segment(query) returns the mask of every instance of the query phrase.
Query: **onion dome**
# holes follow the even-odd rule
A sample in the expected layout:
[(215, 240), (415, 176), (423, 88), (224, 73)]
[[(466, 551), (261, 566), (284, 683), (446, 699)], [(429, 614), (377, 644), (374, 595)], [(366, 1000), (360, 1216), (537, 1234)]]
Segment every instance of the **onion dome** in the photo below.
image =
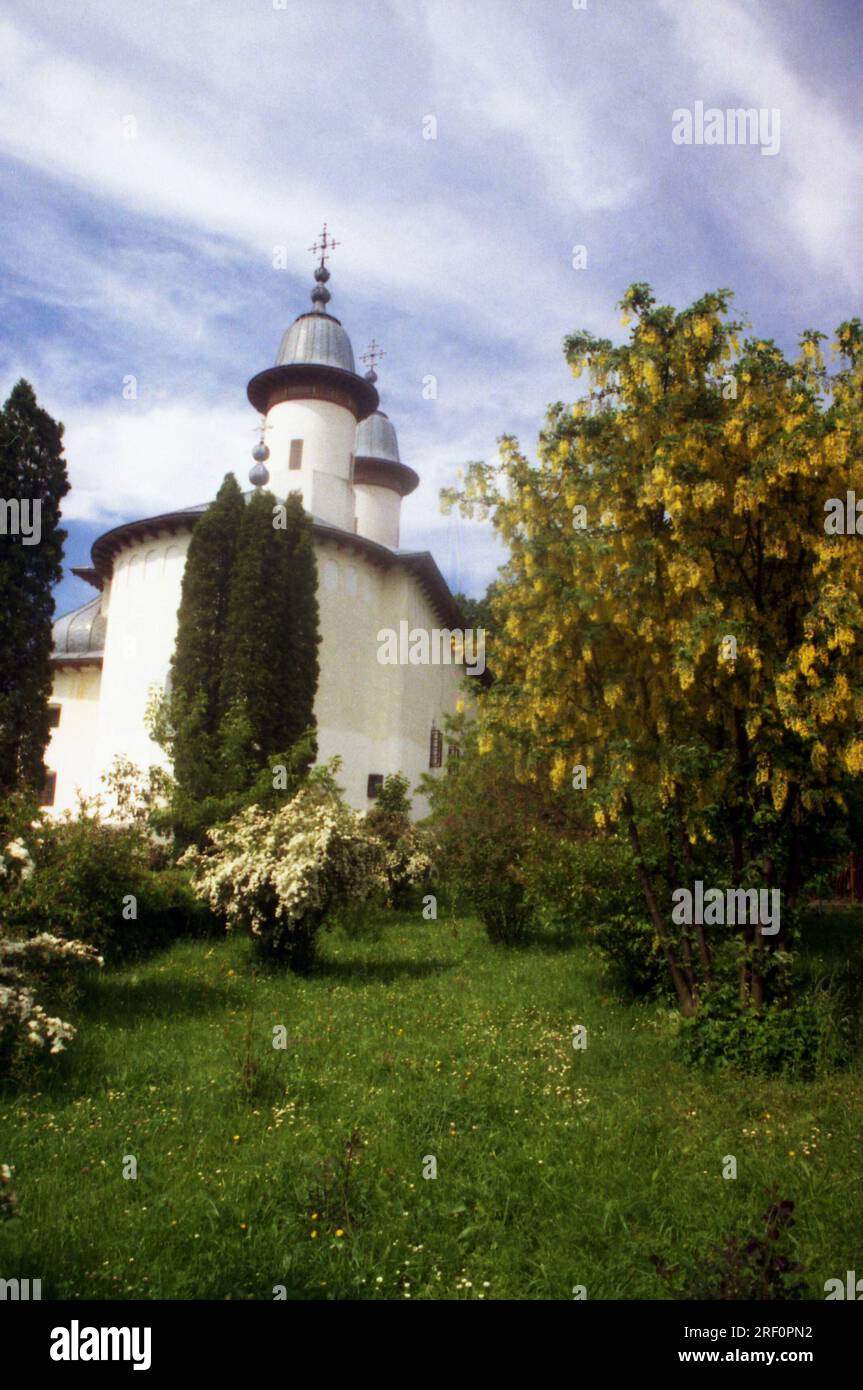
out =
[[(339, 319), (326, 311), (332, 295), (327, 285), (331, 274), (322, 261), (315, 271), (315, 284), (311, 292), (312, 308), (299, 316), (283, 335), (276, 358), (276, 365), (257, 374), (248, 384), (247, 393), (250, 401), (260, 413), (265, 415), (273, 405), (290, 399), (324, 399), (346, 406), (359, 422), (375, 410), (379, 402), (373, 382), (357, 374), (351, 342)], [(325, 237), (325, 247), (332, 245)]]
[(400, 461), (396, 432), (387, 415), (381, 411), (376, 411), (358, 424), (355, 445), (354, 484), (374, 484), (391, 488), (402, 496), (406, 496), (415, 490), (419, 483), (419, 478), (415, 471)]

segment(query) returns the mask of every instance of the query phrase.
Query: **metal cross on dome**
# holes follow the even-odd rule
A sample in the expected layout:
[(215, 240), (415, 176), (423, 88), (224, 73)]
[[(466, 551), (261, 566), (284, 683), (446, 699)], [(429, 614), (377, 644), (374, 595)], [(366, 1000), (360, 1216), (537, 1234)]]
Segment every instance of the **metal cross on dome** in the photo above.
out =
[(373, 339), (365, 353), (361, 355), (361, 361), (369, 365), (370, 368), (373, 372), (377, 364), (386, 354), (384, 350), (377, 343), (375, 339)]
[(320, 267), (324, 268), (327, 260), (332, 249), (340, 244), (331, 237), (328, 236), (327, 224), (325, 222), (319, 239), (308, 249), (316, 255), (320, 253)]

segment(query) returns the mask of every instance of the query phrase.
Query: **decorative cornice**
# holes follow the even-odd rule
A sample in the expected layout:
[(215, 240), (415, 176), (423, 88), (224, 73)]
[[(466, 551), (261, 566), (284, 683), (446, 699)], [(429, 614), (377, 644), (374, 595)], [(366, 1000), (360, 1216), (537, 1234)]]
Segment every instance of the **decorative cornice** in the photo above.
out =
[(269, 368), (259, 373), (250, 380), (247, 389), (248, 399), (261, 415), (266, 415), (273, 406), (282, 402), (296, 399), (325, 400), (350, 409), (358, 423), (377, 410), (379, 403), (378, 393), (372, 383), (345, 369), (321, 364), (294, 363)]
[(379, 486), (391, 489), (403, 497), (413, 492), (419, 484), (419, 477), (415, 471), (406, 465), (396, 461), (379, 459), (363, 456), (357, 456), (354, 461), (354, 483)]

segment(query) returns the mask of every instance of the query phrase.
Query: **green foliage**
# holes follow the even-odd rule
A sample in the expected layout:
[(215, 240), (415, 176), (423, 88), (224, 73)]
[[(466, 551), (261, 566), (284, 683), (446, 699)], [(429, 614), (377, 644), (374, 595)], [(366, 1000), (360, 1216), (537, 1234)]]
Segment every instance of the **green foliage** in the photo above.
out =
[(315, 758), (314, 702), (318, 678), (317, 574), (312, 529), (298, 494), (293, 494), (280, 512), (272, 493), (256, 491), (246, 505), (233, 475), (227, 475), (215, 503), (204, 514), (194, 530), (186, 566), (170, 699), (154, 699), (148, 712), (151, 735), (172, 758), (174, 773), (165, 814), (155, 816), (155, 825), (173, 832), (179, 847), (203, 844), (207, 828), (230, 818), (248, 805), (282, 802), (296, 790)]
[(650, 994), (659, 988), (664, 980), (664, 964), (638, 888), (631, 849), (623, 839), (582, 832), (578, 839), (565, 838), (558, 833), (534, 832), (525, 865), (525, 896), (535, 922), (543, 929), (557, 935), (583, 934), (600, 949), (608, 964), (612, 976), (630, 997)]
[[(589, 1300), (668, 1300), (714, 1251), (765, 1233), (766, 1191), (776, 1179), (781, 1198), (796, 1203), (787, 1255), (803, 1264), (806, 1298), (823, 1300), (825, 1278), (859, 1267), (861, 1059), (842, 1072), (810, 1081), (689, 1068), (679, 1054), (676, 1022), (665, 1005), (612, 998), (601, 960), (578, 942), (552, 955), (540, 941), (517, 951), (490, 950), (482, 925), (465, 915), (418, 923), (418, 914), (383, 914), (378, 940), (321, 933), (318, 970), (306, 977), (252, 969), (253, 953), (245, 936), (175, 943), (157, 957), (86, 976), (79, 1037), (26, 1091), (3, 1090), (1, 1163), (14, 1164), (19, 1216), (3, 1229), (4, 1264), (21, 1277), (43, 1277), (43, 1299), (143, 1299), (272, 1300), (277, 1283), (296, 1300), (508, 1301), (571, 1300), (573, 1284), (586, 1284)], [(354, 1130), (366, 1143), (349, 1199), (350, 1227), (321, 1165), (342, 1156)], [(95, 1219), (132, 1138), (140, 1171), (106, 1220)], [(862, 910), (841, 940), (842, 953), (863, 951)], [(669, 1266), (685, 1263), (684, 1277), (670, 1287), (650, 1258), (653, 1252)], [(730, 1149), (739, 1155), (738, 1181), (722, 1181), (722, 1158)], [(422, 1180), (422, 1157), (437, 1155), (439, 1180)], [(571, 1048), (573, 1023), (589, 1029), (586, 1050)], [(275, 1024), (287, 1028), (286, 1051), (272, 1048)]]
[(202, 934), (210, 928), (208, 915), (189, 887), (187, 875), (177, 869), (157, 871), (150, 867), (152, 843), (137, 827), (109, 825), (83, 807), (77, 818), (42, 824), (38, 830), (31, 830), (26, 841), (35, 865), (27, 878), (5, 876), (0, 893), (0, 912), (9, 932), (22, 938), (48, 932), (66, 940), (77, 939), (93, 947), (108, 960), (118, 960), (147, 951), (185, 933)]
[(695, 1017), (681, 1024), (681, 1038), (684, 1055), (692, 1065), (711, 1068), (732, 1069), (750, 1074), (786, 1074), (807, 1078), (828, 1073), (843, 1065), (852, 1046), (846, 1003), (841, 993), (824, 984), (783, 1007), (778, 1001), (757, 1009), (740, 1001), (739, 989), (729, 982), (707, 990)]
[(61, 503), (69, 488), (62, 446), (63, 427), (38, 406), (32, 386), (20, 379), (0, 412), (0, 496), (5, 502), (32, 503), (31, 525), (37, 522), (36, 504), (40, 504), (38, 543), (26, 543), (23, 534), (0, 533), (0, 798), (23, 786), (39, 793), (45, 778), (43, 756), (50, 734), (48, 703), (52, 682), (50, 661), (54, 604), (51, 588), (61, 580), (64, 533), (59, 524)]
[(448, 761), (445, 777), (425, 780), (423, 787), (433, 808), (429, 824), (436, 846), (434, 857), (443, 878), (458, 898), (472, 904), (493, 942), (514, 944), (527, 939), (535, 914), (527, 895), (528, 874), (538, 826), (554, 831), (567, 822), (564, 805), (536, 784), (518, 780), (512, 759), (503, 751), (480, 754), (471, 730), (461, 729), (462, 756)]
[(276, 498), (269, 492), (257, 491), (246, 506), (240, 527), (230, 593), (221, 694), (222, 706), (236, 720), (231, 735), (240, 754), (244, 747), (250, 760), (259, 767), (309, 735), (314, 726), (313, 709), (318, 677), (318, 643), (317, 572), (310, 524), (298, 494), (292, 494), (284, 508), (284, 526), (275, 525)]
[(411, 799), (409, 793), (410, 781), (401, 771), (386, 776), (375, 803), (367, 818), (371, 820), (378, 812), (408, 816), (411, 810)]

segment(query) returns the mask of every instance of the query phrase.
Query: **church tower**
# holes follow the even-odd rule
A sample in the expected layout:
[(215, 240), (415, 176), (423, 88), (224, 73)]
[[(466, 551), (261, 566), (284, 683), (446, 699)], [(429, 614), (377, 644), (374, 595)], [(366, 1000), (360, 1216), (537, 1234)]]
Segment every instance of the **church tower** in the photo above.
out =
[[(400, 511), (402, 498), (415, 490), (419, 483), (418, 475), (400, 461), (396, 432), (387, 415), (378, 409), (358, 424), (356, 432), (354, 470), (354, 483), (357, 533), (394, 549), (399, 548)], [(371, 363), (365, 379), (373, 385), (378, 381), (374, 365), (384, 355), (374, 340), (362, 360)]]
[(326, 285), (331, 275), (325, 263), (335, 242), (328, 236), (325, 223), (321, 238), (309, 249), (321, 254), (311, 295), (313, 309), (300, 315), (283, 335), (275, 365), (255, 375), (246, 387), (249, 400), (265, 419), (264, 442), (254, 452), (260, 466), (253, 480), (264, 483), (268, 472), (270, 488), (280, 500), (293, 491), (301, 491), (304, 508), (316, 519), (347, 531), (355, 531), (353, 468), (357, 425), (376, 411), (379, 401), (373, 382), (356, 373), (352, 344), (340, 321), (326, 310), (332, 295)]

